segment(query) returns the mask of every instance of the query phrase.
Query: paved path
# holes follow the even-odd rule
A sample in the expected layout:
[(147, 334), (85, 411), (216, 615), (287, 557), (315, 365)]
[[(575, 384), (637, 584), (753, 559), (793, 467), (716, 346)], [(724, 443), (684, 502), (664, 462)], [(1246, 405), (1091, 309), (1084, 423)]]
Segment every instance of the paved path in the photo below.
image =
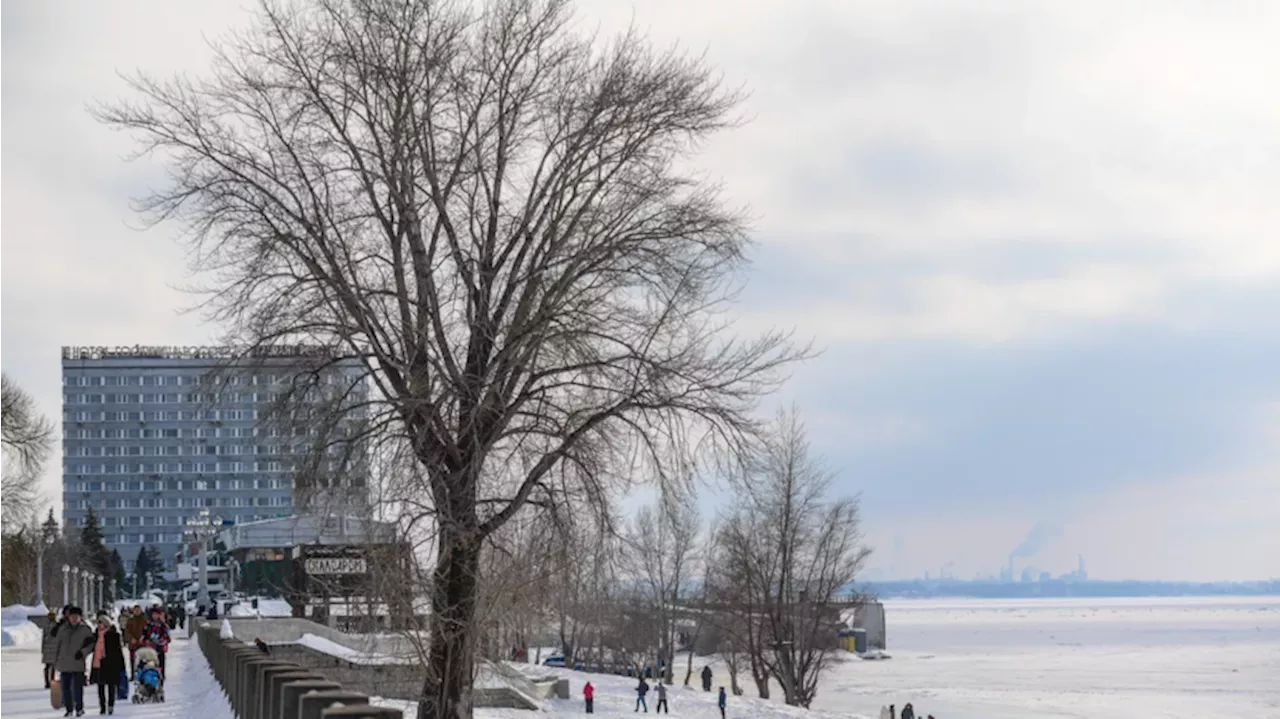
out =
[[(166, 684), (166, 703), (135, 705), (127, 700), (116, 705), (115, 716), (136, 719), (174, 719), (191, 717), (198, 719), (234, 719), (231, 709), (213, 677), (205, 660), (194, 640), (174, 639), (167, 660), (169, 679)], [(44, 689), (38, 647), (26, 648), (5, 648), (0, 651), (0, 715), (5, 719), (54, 719), (63, 715), (63, 710), (51, 709), (48, 690)], [(96, 686), (87, 686), (85, 694), (86, 717), (99, 716)]]

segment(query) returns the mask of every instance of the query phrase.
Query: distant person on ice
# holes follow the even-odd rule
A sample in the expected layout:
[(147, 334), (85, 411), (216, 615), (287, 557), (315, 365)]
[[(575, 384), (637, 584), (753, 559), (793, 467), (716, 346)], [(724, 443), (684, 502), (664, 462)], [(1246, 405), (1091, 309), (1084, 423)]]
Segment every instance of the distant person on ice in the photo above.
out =
[(647, 713), (647, 705), (646, 696), (649, 690), (649, 685), (642, 675), (636, 690), (637, 692), (637, 699), (635, 711), (638, 712), (643, 708), (645, 713)]
[(905, 704), (901, 712), (901, 719), (916, 719), (913, 705), (909, 702)]
[(701, 675), (702, 685), (705, 692), (710, 692), (712, 684), (712, 671), (709, 666), (704, 666)]
[(594, 689), (593, 685), (589, 681), (584, 685), (583, 694), (585, 702), (585, 713), (590, 714), (594, 713), (593, 711)]
[(718, 707), (721, 715), (721, 719), (725, 719), (727, 697), (725, 688), (722, 685), (719, 689), (718, 698)]

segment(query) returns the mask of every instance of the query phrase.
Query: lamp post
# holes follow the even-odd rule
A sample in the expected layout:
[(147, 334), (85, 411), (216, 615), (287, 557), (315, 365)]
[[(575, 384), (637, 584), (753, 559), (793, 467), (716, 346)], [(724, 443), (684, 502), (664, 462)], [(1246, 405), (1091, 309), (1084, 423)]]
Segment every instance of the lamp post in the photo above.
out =
[(105, 576), (101, 575), (96, 575), (97, 589), (97, 600), (99, 609), (105, 609), (104, 598), (105, 580)]
[(83, 598), (81, 593), (82, 587), (82, 582), (80, 578), (80, 571), (78, 567), (73, 567), (71, 570), (72, 588), (72, 600), (76, 603), (83, 603)]
[(197, 606), (209, 607), (210, 599), (208, 588), (208, 562), (207, 558), (208, 542), (217, 533), (222, 523), (221, 516), (211, 516), (207, 509), (202, 509), (196, 516), (188, 519), (186, 523), (188, 532), (199, 544), (199, 589), (197, 597)]
[(69, 564), (63, 564), (61, 569), (62, 573), (63, 607), (67, 606), (70, 602), (69, 595), (69, 583), (68, 579), (70, 570)]
[(45, 551), (53, 545), (57, 538), (52, 533), (46, 529), (43, 533), (41, 540), (38, 546), (37, 563), (37, 572), (36, 605), (43, 605), (44, 601), (44, 593), (43, 580), (44, 576), (43, 557)]

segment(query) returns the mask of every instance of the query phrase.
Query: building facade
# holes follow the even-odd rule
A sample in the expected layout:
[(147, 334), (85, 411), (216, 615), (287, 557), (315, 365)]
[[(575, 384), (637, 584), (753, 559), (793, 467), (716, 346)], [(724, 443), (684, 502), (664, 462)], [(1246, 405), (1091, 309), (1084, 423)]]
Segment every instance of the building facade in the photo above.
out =
[[(309, 348), (273, 348), (271, 353), (246, 358), (236, 351), (219, 348), (136, 347), (132, 348), (63, 347), (63, 526), (80, 527), (90, 507), (98, 517), (108, 549), (118, 550), (130, 571), (141, 546), (153, 547), (169, 569), (184, 546), (187, 523), (202, 511), (236, 524), (293, 515), (304, 488), (324, 487), (352, 502), (363, 496), (368, 467), (363, 455), (352, 450), (360, 421), (366, 392), (355, 365), (326, 361)], [(336, 419), (322, 421), (294, 399), (305, 380), (307, 397), (341, 395), (351, 406)]]

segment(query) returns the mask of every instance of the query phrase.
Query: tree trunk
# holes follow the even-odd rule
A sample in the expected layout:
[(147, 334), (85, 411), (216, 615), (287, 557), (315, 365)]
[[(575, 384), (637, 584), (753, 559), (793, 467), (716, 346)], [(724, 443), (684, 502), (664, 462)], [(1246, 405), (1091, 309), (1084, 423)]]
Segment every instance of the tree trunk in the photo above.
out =
[(471, 719), (473, 711), (472, 694), (474, 659), (474, 626), (478, 587), (480, 545), (475, 536), (445, 529), (441, 533), (437, 567), (434, 573), (430, 644), (427, 675), (419, 704), (418, 719)]

